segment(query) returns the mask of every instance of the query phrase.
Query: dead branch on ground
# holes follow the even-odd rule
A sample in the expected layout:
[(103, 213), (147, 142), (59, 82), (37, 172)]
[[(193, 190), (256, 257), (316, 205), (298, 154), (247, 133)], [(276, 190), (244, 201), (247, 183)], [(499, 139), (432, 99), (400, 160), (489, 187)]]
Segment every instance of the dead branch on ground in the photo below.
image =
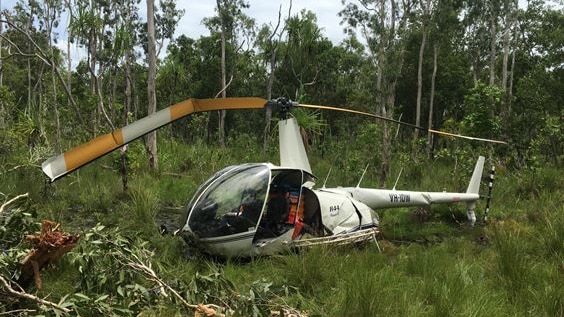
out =
[[(61, 306), (55, 303), (25, 292), (18, 284), (10, 280), (6, 280), (3, 276), (0, 275), (0, 283), (7, 292), (11, 295), (15, 297), (30, 300), (42, 305), (48, 306), (63, 312), (65, 313), (69, 313), (72, 311), (69, 309)], [(16, 290), (12, 284), (16, 287), (21, 290)]]

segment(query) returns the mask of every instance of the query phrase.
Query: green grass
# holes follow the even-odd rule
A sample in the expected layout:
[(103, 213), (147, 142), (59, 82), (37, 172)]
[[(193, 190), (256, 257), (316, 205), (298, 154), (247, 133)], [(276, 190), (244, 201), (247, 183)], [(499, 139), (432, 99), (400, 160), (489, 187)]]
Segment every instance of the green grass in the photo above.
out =
[[(12, 196), (30, 191), (31, 197), (27, 205), (39, 220), (47, 218), (61, 222), (65, 231), (83, 233), (99, 222), (111, 227), (119, 227), (122, 235), (145, 240), (154, 252), (153, 265), (165, 279), (177, 285), (207, 287), (219, 293), (226, 284), (202, 279), (195, 283), (194, 276), (222, 276), (242, 297), (260, 293), (256, 286), (268, 281), (269, 290), (264, 292), (273, 307), (291, 306), (316, 316), (564, 316), (564, 220), (562, 166), (526, 171), (499, 170), (494, 188), (490, 223), (472, 228), (465, 224), (464, 206), (434, 206), (423, 221), (414, 214), (414, 209), (392, 209), (379, 211), (383, 235), (380, 239), (381, 252), (372, 244), (363, 247), (315, 248), (296, 253), (244, 261), (216, 261), (194, 252), (178, 236), (161, 236), (158, 229), (159, 221), (180, 219), (187, 199), (200, 183), (220, 168), (243, 162), (278, 161), (275, 151), (263, 153), (250, 136), (230, 138), (232, 147), (223, 149), (199, 143), (188, 145), (169, 140), (160, 141), (160, 169), (158, 173), (144, 172), (144, 154), (138, 145), (131, 148), (129, 192), (123, 192), (121, 179), (113, 166), (115, 158), (110, 155), (50, 185), (46, 185), (38, 168), (26, 167), (11, 171), (1, 170), (2, 193)], [(415, 165), (395, 163), (387, 183), (391, 188), (400, 169), (404, 168), (397, 189), (464, 191), (471, 172), (458, 170), (456, 180), (451, 162), (436, 160)], [(65, 258), (55, 266), (42, 272), (44, 289), (40, 292), (55, 301), (66, 293), (81, 292), (75, 281), (79, 275), (76, 267)], [(359, 167), (333, 170), (327, 185), (355, 186), (365, 164), (361, 156), (346, 161)], [(172, 316), (187, 314), (181, 307), (160, 300), (142, 314), (148, 316)], [(334, 159), (315, 150), (310, 160), (321, 185)], [(369, 168), (361, 186), (378, 187), (376, 168)], [(1, 162), (7, 166), (16, 166), (17, 162), (5, 156)], [(486, 204), (481, 201), (478, 206), (478, 217)]]

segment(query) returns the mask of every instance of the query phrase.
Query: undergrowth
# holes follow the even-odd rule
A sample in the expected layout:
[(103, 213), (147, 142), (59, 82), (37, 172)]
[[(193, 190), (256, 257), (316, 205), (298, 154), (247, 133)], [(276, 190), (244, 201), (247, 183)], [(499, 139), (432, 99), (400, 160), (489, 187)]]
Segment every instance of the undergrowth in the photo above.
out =
[[(212, 147), (199, 142), (194, 145), (185, 145), (172, 140), (160, 141), (161, 167), (158, 173), (145, 172), (145, 158), (139, 145), (130, 146), (129, 169), (129, 190), (125, 193), (112, 154), (52, 184), (46, 184), (37, 166), (28, 165), (13, 169), (18, 163), (3, 156), (0, 178), (2, 184), (0, 202), (27, 191), (31, 196), (24, 205), (12, 209), (14, 216), (0, 215), (1, 272), (6, 273), (16, 267), (17, 257), (26, 246), (22, 239), (23, 228), (30, 232), (41, 219), (49, 218), (62, 223), (65, 231), (82, 233), (80, 244), (53, 267), (42, 271), (44, 289), (31, 292), (68, 305), (79, 315), (118, 315), (171, 316), (188, 314), (186, 308), (178, 299), (163, 297), (161, 287), (145, 275), (132, 271), (128, 265), (135, 257), (151, 267), (158, 276), (191, 303), (213, 303), (241, 316), (268, 315), (270, 311), (291, 307), (314, 316), (564, 316), (564, 290), (562, 286), (564, 267), (564, 220), (562, 167), (547, 166), (541, 169), (519, 170), (499, 169), (493, 191), (490, 223), (469, 227), (465, 222), (464, 206), (433, 206), (429, 211), (414, 208), (379, 210), (382, 234), (379, 238), (381, 253), (373, 243), (362, 247), (314, 248), (295, 253), (245, 261), (218, 261), (202, 255), (191, 249), (177, 236), (161, 235), (161, 225), (179, 227), (187, 200), (200, 183), (216, 171), (226, 166), (243, 162), (278, 161), (274, 151), (262, 152), (252, 137), (230, 137), (231, 148)], [(397, 183), (397, 189), (464, 191), (476, 158), (459, 159), (455, 170), (450, 159), (422, 160), (413, 164), (407, 156), (393, 164), (387, 186), (391, 188), (403, 168)], [(331, 166), (349, 166), (331, 171), (326, 186), (355, 186), (365, 166), (363, 152), (359, 151), (341, 163), (320, 149), (313, 149), (310, 161), (322, 184)], [(50, 315), (55, 311), (28, 301), (6, 301), (9, 305), (0, 307), (0, 312), (16, 309), (28, 309)], [(365, 187), (378, 187), (377, 168), (369, 167), (361, 184)], [(478, 217), (484, 209), (485, 202), (478, 203)]]

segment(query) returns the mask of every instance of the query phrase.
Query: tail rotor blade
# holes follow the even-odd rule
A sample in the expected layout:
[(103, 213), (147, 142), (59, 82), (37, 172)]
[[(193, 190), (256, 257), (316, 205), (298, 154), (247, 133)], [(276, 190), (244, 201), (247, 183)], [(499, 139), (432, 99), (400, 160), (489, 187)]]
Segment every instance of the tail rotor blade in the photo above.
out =
[(218, 110), (241, 109), (258, 109), (262, 108), (266, 105), (267, 100), (260, 98), (221, 98), (217, 99), (188, 99), (145, 117), (126, 126), (104, 135), (99, 136), (92, 140), (55, 157), (51, 157), (42, 164), (42, 171), (53, 181), (75, 170), (128, 143), (152, 131), (181, 118), (196, 112)]

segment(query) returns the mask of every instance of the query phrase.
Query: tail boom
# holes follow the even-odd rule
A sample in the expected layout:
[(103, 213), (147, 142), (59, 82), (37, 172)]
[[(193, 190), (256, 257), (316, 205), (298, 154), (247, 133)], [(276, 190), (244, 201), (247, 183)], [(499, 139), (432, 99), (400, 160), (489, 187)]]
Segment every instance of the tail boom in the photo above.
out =
[(479, 194), (470, 193), (438, 192), (428, 192), (406, 191), (390, 190), (354, 187), (340, 189), (351, 194), (352, 197), (362, 202), (373, 209), (401, 207), (420, 206), (428, 206), (432, 204), (445, 204), (461, 202), (476, 202), (479, 198)]
[(428, 192), (406, 191), (364, 188), (354, 187), (343, 188), (339, 189), (348, 192), (352, 197), (373, 209), (418, 206), (428, 206), (432, 204), (447, 204), (461, 202), (467, 203), (467, 215), (470, 222), (473, 226), (476, 220), (475, 209), (477, 200), (480, 198), (479, 191), (485, 158), (480, 156), (476, 164), (467, 189), (465, 193), (445, 192)]

